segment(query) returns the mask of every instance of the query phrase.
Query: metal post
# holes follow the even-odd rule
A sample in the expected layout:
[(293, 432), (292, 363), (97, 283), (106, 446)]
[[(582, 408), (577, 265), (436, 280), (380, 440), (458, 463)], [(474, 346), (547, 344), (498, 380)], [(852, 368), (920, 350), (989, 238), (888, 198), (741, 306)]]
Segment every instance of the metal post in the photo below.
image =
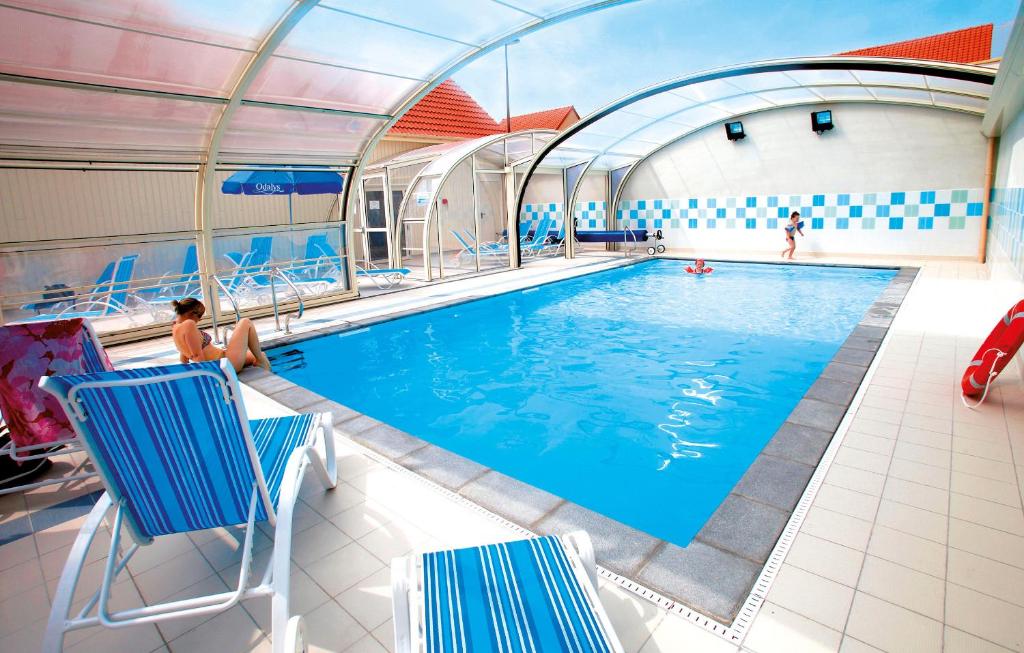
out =
[(481, 213), (479, 207), (479, 202), (477, 180), (477, 172), (475, 154), (473, 154), (471, 159), (472, 171), (472, 177), (471, 190), (473, 197), (474, 237), (474, 245), (475, 271), (479, 273), (481, 269), (480, 264), (480, 221)]
[(279, 331), (281, 330), (278, 305), (276, 295), (276, 284), (274, 271), (272, 269), (268, 276), (270, 280), (270, 286), (272, 298), (274, 321), (275, 319), (275, 330)]
[(443, 231), (442, 214), (435, 198), (435, 209), (437, 216), (437, 236), (439, 259), (439, 278), (444, 279), (444, 268), (442, 235)]
[(995, 137), (988, 137), (987, 144), (986, 166), (982, 188), (984, 192), (980, 231), (980, 238), (977, 259), (979, 263), (986, 263), (987, 256), (988, 222), (990, 218), (991, 208), (990, 199), (992, 191), (997, 144), (999, 139)]

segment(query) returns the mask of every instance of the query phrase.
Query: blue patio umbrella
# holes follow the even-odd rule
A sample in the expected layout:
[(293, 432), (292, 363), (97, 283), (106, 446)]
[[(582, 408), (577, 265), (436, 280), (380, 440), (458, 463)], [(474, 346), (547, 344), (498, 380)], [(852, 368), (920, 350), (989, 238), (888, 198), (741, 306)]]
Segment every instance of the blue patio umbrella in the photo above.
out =
[(268, 195), (289, 195), (289, 225), (293, 222), (291, 195), (295, 193), (302, 195), (327, 194), (341, 194), (343, 187), (343, 179), (340, 174), (330, 171), (294, 171), (274, 169), (240, 171), (233, 174), (222, 183), (222, 194)]

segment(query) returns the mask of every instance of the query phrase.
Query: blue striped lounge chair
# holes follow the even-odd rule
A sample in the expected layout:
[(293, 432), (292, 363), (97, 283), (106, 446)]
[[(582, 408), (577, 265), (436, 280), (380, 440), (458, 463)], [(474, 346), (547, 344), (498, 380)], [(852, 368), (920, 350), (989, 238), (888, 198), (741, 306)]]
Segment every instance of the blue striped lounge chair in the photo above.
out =
[[(39, 385), (59, 399), (100, 475), (106, 490), (84, 523), (71, 550), (54, 595), (43, 647), (46, 653), (60, 652), (67, 632), (92, 626), (123, 627), (222, 612), (244, 600), (270, 596), (274, 653), (281, 653), (290, 632), (302, 632), (302, 618), (289, 616), (289, 577), (293, 511), (305, 471), (310, 463), (326, 488), (334, 488), (337, 478), (331, 415), (325, 412), (248, 421), (234, 369), (224, 360), (92, 374), (45, 377)], [(165, 535), (245, 524), (237, 587), (217, 594), (115, 611), (109, 605), (110, 587), (138, 549)], [(70, 608), (91, 545), (109, 511), (113, 509), (112, 536), (100, 587), (75, 615)], [(265, 570), (250, 578), (256, 522), (267, 522), (273, 529), (274, 546)], [(135, 543), (120, 545), (123, 526)]]
[(562, 537), (550, 536), (409, 556), (393, 560), (391, 568), (396, 653), (424, 652), (429, 653), (563, 653), (622, 653), (622, 647), (599, 600), (593, 549), (588, 535), (580, 530)]
[[(8, 456), (21, 465), (17, 477), (7, 477), (0, 491), (0, 495), (31, 490), (49, 485), (72, 483), (96, 476), (95, 472), (83, 471), (89, 461), (83, 460), (68, 474), (33, 482), (28, 479), (53, 455), (64, 455), (81, 451), (81, 445), (77, 438), (53, 437), (43, 442), (20, 442), (16, 432), (9, 432), (10, 440), (0, 448), (0, 455)], [(82, 320), (80, 334), (82, 349), (81, 365), (83, 370), (90, 373), (113, 371), (112, 366), (94, 329), (88, 320)], [(0, 341), (8, 329), (20, 329), (19, 325), (0, 326)], [(9, 355), (20, 356), (22, 352), (0, 352), (0, 360)], [(34, 328), (49, 328), (49, 322), (33, 323)], [(0, 432), (9, 431), (0, 414)]]

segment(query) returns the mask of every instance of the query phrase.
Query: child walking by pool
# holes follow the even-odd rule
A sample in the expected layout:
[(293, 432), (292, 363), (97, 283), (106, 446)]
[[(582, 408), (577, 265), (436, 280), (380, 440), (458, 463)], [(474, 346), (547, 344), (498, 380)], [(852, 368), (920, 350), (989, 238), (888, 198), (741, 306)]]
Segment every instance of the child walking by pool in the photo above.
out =
[(798, 233), (803, 236), (802, 228), (803, 224), (799, 219), (800, 215), (798, 211), (793, 211), (790, 217), (789, 224), (785, 226), (785, 231), (787, 248), (783, 250), (781, 254), (783, 258), (793, 259), (793, 255), (796, 247), (795, 238), (795, 234)]

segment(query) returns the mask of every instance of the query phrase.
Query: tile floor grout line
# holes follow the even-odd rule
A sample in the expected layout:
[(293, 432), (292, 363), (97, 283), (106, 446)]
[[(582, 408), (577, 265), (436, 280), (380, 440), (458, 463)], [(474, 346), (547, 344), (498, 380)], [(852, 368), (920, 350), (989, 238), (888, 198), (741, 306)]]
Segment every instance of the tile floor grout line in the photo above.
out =
[[(888, 482), (890, 477), (889, 473), (895, 456), (890, 454), (881, 493), (878, 498), (878, 502), (874, 509), (866, 545), (853, 589), (854, 593), (841, 632), (841, 639), (846, 636), (860, 584), (871, 543), (874, 537), (879, 512)], [(898, 326), (896, 322), (900, 312), (897, 312), (873, 362), (873, 367), (869, 369), (865, 377), (861, 390), (866, 394), (875, 373), (889, 351), (889, 346)], [(920, 287), (918, 281), (922, 275), (917, 274), (908, 289), (900, 308), (906, 305), (906, 301), (910, 296), (915, 286)], [(897, 435), (902, 427), (903, 413), (900, 413), (899, 421), (896, 423)], [(862, 406), (858, 405), (858, 414)], [(916, 349), (919, 353), (920, 344)], [(845, 440), (846, 432), (842, 436)]]

